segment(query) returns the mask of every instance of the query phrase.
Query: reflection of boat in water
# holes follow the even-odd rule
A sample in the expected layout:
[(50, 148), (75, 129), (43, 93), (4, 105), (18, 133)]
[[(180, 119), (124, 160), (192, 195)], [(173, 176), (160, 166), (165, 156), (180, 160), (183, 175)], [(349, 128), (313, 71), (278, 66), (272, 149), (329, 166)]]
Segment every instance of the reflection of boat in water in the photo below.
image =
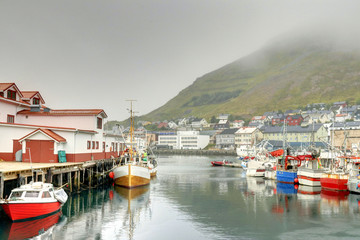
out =
[(61, 206), (67, 201), (68, 196), (63, 189), (54, 189), (52, 184), (48, 183), (36, 182), (35, 183), (31, 182), (30, 184), (26, 184), (12, 190), (10, 195), (8, 199), (2, 200), (0, 203), (5, 212), (11, 220), (16, 221), (31, 220), (35, 218), (48, 215), (56, 212), (60, 210)]
[(276, 187), (277, 191), (276, 189), (277, 194), (297, 194), (298, 190), (298, 185), (289, 184), (280, 182), (277, 182)]
[(124, 188), (115, 186), (115, 192), (119, 194), (120, 196), (126, 200), (127, 204), (125, 204), (123, 209), (126, 212), (119, 212), (122, 216), (122, 220), (118, 221), (123, 225), (122, 230), (126, 232), (125, 236), (126, 234), (131, 240), (134, 235), (135, 228), (140, 224), (140, 214), (141, 214), (148, 209), (150, 200), (150, 195), (149, 186), (145, 186), (132, 189)]
[(324, 189), (322, 189), (321, 192), (321, 198), (324, 199), (330, 200), (341, 201), (347, 200), (349, 193), (349, 191), (335, 191)]
[(11, 224), (8, 227), (8, 236), (0, 235), (0, 238), (3, 239), (15, 240), (16, 239), (26, 239), (38, 236), (43, 236), (47, 235), (52, 234), (51, 230), (59, 221), (62, 214), (61, 211), (53, 214), (44, 218), (42, 218), (30, 221), (9, 223)]
[(298, 193), (300, 194), (307, 195), (317, 195), (321, 193), (321, 186), (311, 186), (303, 185), (299, 185), (298, 189)]

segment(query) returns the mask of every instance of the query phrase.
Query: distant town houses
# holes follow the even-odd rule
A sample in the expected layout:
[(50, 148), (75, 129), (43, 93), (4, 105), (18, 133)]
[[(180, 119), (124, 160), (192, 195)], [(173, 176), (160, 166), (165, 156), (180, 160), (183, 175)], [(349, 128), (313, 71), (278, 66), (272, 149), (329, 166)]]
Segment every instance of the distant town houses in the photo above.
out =
[[(202, 149), (206, 148), (234, 150), (238, 148), (249, 149), (264, 140), (274, 147), (281, 146), (284, 139), (293, 147), (298, 147), (308, 145), (312, 143), (318, 146), (327, 146), (333, 133), (335, 145), (338, 148), (344, 147), (344, 143), (351, 149), (360, 148), (360, 128), (360, 107), (357, 105), (350, 106), (345, 102), (337, 102), (333, 104), (316, 103), (307, 105), (305, 109), (301, 109), (287, 110), (283, 112), (279, 111), (266, 112), (262, 115), (253, 116), (247, 124), (243, 119), (237, 119), (233, 115), (223, 113), (212, 117), (209, 121), (204, 118), (190, 117), (174, 120), (164, 120), (160, 122), (149, 124), (149, 122), (143, 122), (144, 127), (155, 125), (154, 131), (148, 131), (147, 134), (153, 133), (155, 137), (154, 143), (160, 148), (187, 149)], [(286, 126), (286, 136), (284, 136), (284, 126)], [(346, 136), (352, 140), (345, 140)], [(344, 131), (348, 131), (347, 135)]]

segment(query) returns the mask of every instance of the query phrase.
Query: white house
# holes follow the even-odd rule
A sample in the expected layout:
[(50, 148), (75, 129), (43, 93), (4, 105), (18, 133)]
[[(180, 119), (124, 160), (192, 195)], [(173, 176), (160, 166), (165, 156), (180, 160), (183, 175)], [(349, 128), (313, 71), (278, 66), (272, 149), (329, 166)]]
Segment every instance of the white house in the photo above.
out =
[(210, 139), (210, 135), (201, 135), (199, 131), (189, 130), (186, 130), (182, 131), (177, 131), (177, 133), (172, 132), (164, 133), (159, 133), (158, 140), (158, 145), (166, 145), (174, 149), (202, 149), (206, 147), (209, 143)]
[(53, 110), (44, 106), (45, 102), (39, 91), (20, 91), (15, 83), (0, 83), (0, 159), (8, 161), (57, 162), (59, 151), (66, 154), (66, 161), (71, 162), (78, 162), (92, 160), (96, 160), (119, 156), (121, 150), (124, 145), (122, 139), (118, 136), (105, 134), (103, 130), (104, 128), (104, 120), (107, 116), (103, 109), (77, 109)]

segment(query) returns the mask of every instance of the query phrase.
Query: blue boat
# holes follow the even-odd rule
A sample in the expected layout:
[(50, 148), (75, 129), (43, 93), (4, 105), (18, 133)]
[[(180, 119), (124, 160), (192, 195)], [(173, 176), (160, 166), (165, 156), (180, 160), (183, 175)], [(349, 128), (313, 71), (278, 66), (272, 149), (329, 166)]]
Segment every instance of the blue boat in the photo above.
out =
[(276, 175), (278, 183), (279, 182), (284, 183), (288, 183), (293, 184), (298, 183), (297, 174), (297, 170), (277, 170)]
[(283, 165), (278, 165), (276, 175), (278, 183), (279, 182), (293, 184), (298, 184), (298, 178), (297, 171), (298, 173), (298, 168), (301, 164), (301, 161), (304, 161), (308, 155), (303, 155), (293, 156), (287, 155), (285, 159), (283, 161)]

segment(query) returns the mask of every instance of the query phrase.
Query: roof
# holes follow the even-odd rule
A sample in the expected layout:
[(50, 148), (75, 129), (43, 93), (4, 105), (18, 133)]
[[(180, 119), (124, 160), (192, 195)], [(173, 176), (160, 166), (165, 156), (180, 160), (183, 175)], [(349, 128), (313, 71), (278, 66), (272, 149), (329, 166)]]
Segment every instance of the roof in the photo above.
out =
[(44, 105), (45, 102), (41, 95), (38, 91), (21, 91), (21, 92), (23, 96), (24, 101), (25, 99), (29, 99), (29, 100), (37, 94), (39, 94), (40, 100)]
[(228, 120), (219, 120), (218, 124), (227, 124), (228, 122)]
[(66, 110), (51, 110), (48, 112), (44, 112), (43, 110), (38, 112), (33, 112), (29, 110), (23, 110), (18, 112), (17, 114), (30, 115), (37, 115), (56, 116), (92, 116), (102, 114), (106, 118), (107, 116), (103, 109), (68, 109)]
[(17, 87), (15, 83), (0, 83), (0, 91), (2, 91), (2, 92), (7, 90), (8, 89), (12, 87), (14, 87), (18, 93), (19, 93), (20, 97), (24, 97), (23, 96), (21, 92), (18, 87)]
[(20, 139), (19, 138), (19, 142), (21, 142), (36, 134), (36, 133), (40, 132), (57, 142), (66, 142), (66, 139), (61, 136), (58, 134), (49, 129), (39, 128), (34, 131), (28, 134)]
[[(311, 124), (305, 127), (299, 126), (287, 126), (287, 132), (290, 133), (301, 133), (310, 132), (317, 131), (324, 125), (320, 124)], [(283, 126), (268, 126), (262, 129), (263, 133), (282, 133), (283, 131)]]
[(255, 127), (242, 127), (241, 129), (240, 127), (236, 133), (239, 134), (249, 134), (253, 133), (256, 129), (259, 129)]
[(235, 134), (235, 132), (239, 129), (237, 128), (229, 128), (231, 129), (226, 129), (222, 131), (219, 135), (231, 134)]
[(255, 116), (251, 119), (254, 120), (263, 120), (267, 117), (265, 116)]
[(16, 83), (0, 83), (0, 91), (5, 91), (6, 90), (15, 84)]

